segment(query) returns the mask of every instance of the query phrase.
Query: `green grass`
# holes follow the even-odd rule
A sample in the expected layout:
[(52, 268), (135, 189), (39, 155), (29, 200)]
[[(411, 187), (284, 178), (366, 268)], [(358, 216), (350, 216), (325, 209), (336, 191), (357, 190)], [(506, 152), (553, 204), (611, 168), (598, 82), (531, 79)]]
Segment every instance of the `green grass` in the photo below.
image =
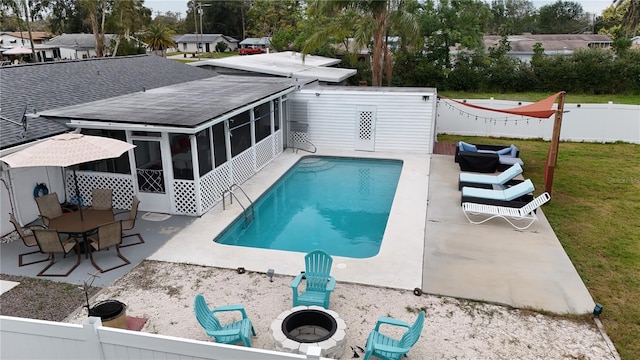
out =
[[(533, 102), (538, 101), (553, 95), (553, 93), (537, 93), (529, 92), (500, 94), (502, 93), (485, 93), (465, 92), (443, 91), (438, 93), (449, 98), (462, 99), (488, 99), (492, 97), (497, 100), (508, 100), (529, 101)], [(587, 103), (607, 103), (611, 101), (616, 104), (623, 104), (640, 105), (640, 96), (636, 95), (592, 95), (574, 94), (566, 93), (565, 102), (570, 103), (578, 103), (582, 104)]]
[[(623, 143), (577, 143), (561, 142), (559, 146), (558, 159), (554, 176), (552, 199), (544, 208), (544, 212), (560, 241), (595, 301), (604, 307), (601, 317), (606, 332), (613, 342), (623, 359), (637, 359), (640, 351), (640, 145)], [(530, 178), (537, 187), (536, 193), (544, 192), (543, 177), (545, 161), (550, 143), (539, 140), (530, 140), (438, 135), (438, 141), (447, 142), (467, 141), (474, 143), (517, 145), (521, 151), (521, 157), (525, 163), (525, 177)]]

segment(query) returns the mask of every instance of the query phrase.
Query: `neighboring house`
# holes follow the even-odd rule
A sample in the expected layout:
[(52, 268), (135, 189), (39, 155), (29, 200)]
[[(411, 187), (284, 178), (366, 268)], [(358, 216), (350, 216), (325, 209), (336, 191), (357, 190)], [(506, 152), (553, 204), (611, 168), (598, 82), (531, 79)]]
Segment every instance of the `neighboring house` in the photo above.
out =
[[(64, 60), (73, 59), (82, 59), (96, 57), (95, 46), (95, 38), (93, 34), (63, 34), (55, 37), (46, 42), (45, 45), (52, 47), (57, 47), (59, 50), (59, 55), (58, 57)], [(107, 47), (112, 39), (115, 40), (116, 35), (110, 34), (105, 34), (105, 44)]]
[[(507, 39), (510, 43), (511, 49), (507, 54), (511, 56), (516, 57), (524, 62), (529, 62), (533, 56), (535, 43), (540, 43), (546, 55), (571, 55), (578, 50), (594, 48), (610, 48), (613, 42), (611, 38), (607, 35), (597, 34), (546, 34), (540, 35), (525, 34), (521, 35), (509, 35)], [(486, 51), (491, 47), (497, 47), (502, 37), (498, 35), (487, 35), (482, 38)], [(451, 55), (454, 56), (463, 51), (456, 48), (451, 48)]]
[(239, 44), (241, 48), (249, 48), (262, 49), (266, 51), (270, 48), (271, 44), (270, 43), (271, 38), (269, 37), (263, 37), (261, 38), (247, 38), (241, 41)]
[(636, 36), (632, 38), (631, 39), (632, 44), (631, 47), (634, 48), (640, 48), (640, 36)]
[(338, 64), (342, 60), (320, 56), (308, 55), (303, 60), (302, 53), (288, 51), (284, 52), (258, 54), (250, 56), (233, 56), (217, 59), (210, 59), (188, 64), (190, 65), (207, 69), (220, 74), (231, 75), (273, 76), (317, 80), (322, 84), (343, 85), (347, 79), (357, 73), (356, 69), (336, 68), (331, 66)]
[[(73, 130), (62, 122), (28, 115), (48, 110), (99, 100), (184, 82), (208, 78), (215, 75), (210, 72), (185, 65), (175, 61), (152, 55), (131, 56), (38, 63), (0, 67), (0, 135), (0, 157), (24, 147), (28, 143)], [(13, 185), (12, 193), (16, 197), (10, 202), (5, 190), (0, 190), (0, 227), (3, 235), (13, 229), (9, 222), (7, 213), (12, 209), (11, 204), (18, 207), (15, 211), (18, 218), (27, 223), (37, 219), (38, 210), (31, 194), (36, 183), (47, 183), (51, 192), (57, 191), (62, 202), (65, 198), (64, 189), (61, 180), (61, 171), (43, 168), (27, 168), (10, 170), (10, 174), (3, 165), (4, 171), (0, 171), (0, 177)], [(26, 131), (22, 124), (23, 114), (26, 111)], [(16, 199), (21, 196), (27, 197), (29, 201)]]
[(218, 34), (185, 34), (173, 39), (175, 39), (178, 51), (190, 53), (203, 52), (205, 53), (216, 52), (216, 45), (221, 41), (227, 45), (227, 51), (236, 51), (238, 47), (238, 40), (226, 35)]
[[(23, 31), (21, 32), (0, 32), (0, 47), (5, 48), (10, 48), (19, 46), (30, 47), (29, 35), (28, 31)], [(34, 45), (37, 44), (43, 44), (47, 40), (53, 37), (53, 35), (49, 33), (45, 32), (33, 32), (31, 33)]]

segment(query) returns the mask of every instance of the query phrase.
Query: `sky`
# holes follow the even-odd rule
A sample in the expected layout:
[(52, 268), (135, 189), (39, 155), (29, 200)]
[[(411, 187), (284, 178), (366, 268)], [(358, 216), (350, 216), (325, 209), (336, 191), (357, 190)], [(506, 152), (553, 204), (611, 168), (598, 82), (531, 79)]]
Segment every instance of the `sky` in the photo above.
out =
[[(187, 0), (145, 0), (145, 6), (151, 8), (153, 11), (153, 16), (156, 16), (159, 11), (162, 14), (169, 11), (182, 13), (182, 16), (186, 16), (187, 6)], [(577, 2), (581, 4), (585, 12), (588, 12), (593, 14), (600, 15), (603, 10), (612, 4), (612, 0), (578, 0)], [(536, 8), (556, 2), (554, 0), (530, 0)], [(205, 0), (202, 2), (211, 2), (211, 0)], [(485, 0), (486, 2), (490, 2), (489, 0)], [(572, 2), (576, 0), (568, 0)]]

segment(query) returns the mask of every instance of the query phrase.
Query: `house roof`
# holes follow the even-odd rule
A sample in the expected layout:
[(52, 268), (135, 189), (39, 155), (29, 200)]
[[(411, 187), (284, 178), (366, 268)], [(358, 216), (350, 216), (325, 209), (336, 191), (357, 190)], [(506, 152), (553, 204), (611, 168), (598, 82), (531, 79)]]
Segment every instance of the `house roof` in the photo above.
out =
[(267, 97), (289, 89), (294, 90), (296, 86), (296, 81), (292, 79), (231, 76), (217, 76), (210, 78), (187, 82), (145, 91), (141, 91), (123, 96), (41, 112), (42, 117), (73, 120), (96, 121), (114, 123), (149, 125), (192, 128)]
[[(93, 34), (63, 34), (52, 38), (44, 44), (49, 45), (55, 45), (63, 47), (78, 48), (95, 48), (95, 38)], [(116, 35), (110, 34), (105, 34), (105, 42), (108, 43)]]
[[(196, 80), (216, 76), (212, 72), (192, 67), (179, 62), (152, 55), (138, 55), (132, 56), (37, 63), (0, 67), (0, 116), (19, 123), (26, 104), (28, 113), (37, 112), (133, 93), (144, 89), (151, 89), (183, 82)], [(6, 148), (67, 131), (66, 125), (40, 117), (28, 120), (28, 129), (22, 137), (23, 127), (0, 119), (0, 149)]]
[(176, 37), (175, 39), (176, 43), (194, 43), (198, 42), (213, 43), (219, 41), (220, 38), (224, 38), (227, 41), (231, 43), (238, 42), (238, 40), (232, 37), (221, 34), (185, 34)]
[(307, 55), (303, 62), (301, 54), (294, 52), (288, 51), (284, 52), (252, 55), (248, 56), (233, 56), (217, 59), (213, 59), (190, 63), (189, 65), (200, 67), (213, 67), (231, 69), (235, 70), (294, 78), (298, 77), (310, 79), (317, 79), (324, 82), (337, 83), (342, 81), (356, 74), (358, 70), (352, 69), (328, 67), (340, 63), (340, 59), (329, 58), (318, 56)]
[(270, 46), (270, 37), (264, 37), (260, 38), (246, 38), (239, 43), (241, 45), (249, 45), (247, 46), (255, 45), (266, 46)]
[[(33, 31), (31, 33), (33, 41), (39, 41), (48, 39), (53, 37), (53, 34), (47, 32)], [(27, 30), (20, 32), (0, 32), (0, 34), (5, 34), (18, 38), (29, 39), (29, 34)]]

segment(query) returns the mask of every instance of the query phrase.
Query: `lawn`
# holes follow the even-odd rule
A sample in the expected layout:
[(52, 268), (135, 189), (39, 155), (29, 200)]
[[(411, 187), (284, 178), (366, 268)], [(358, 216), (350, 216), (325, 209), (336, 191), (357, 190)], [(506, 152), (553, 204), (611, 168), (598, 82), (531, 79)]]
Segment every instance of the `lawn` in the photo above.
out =
[[(438, 93), (449, 98), (462, 99), (488, 99), (492, 97), (499, 100), (506, 100), (529, 101), (533, 102), (538, 101), (553, 95), (552, 93), (535, 93), (531, 92), (502, 94), (500, 93), (485, 93), (465, 92), (443, 91)], [(588, 103), (607, 103), (611, 101), (616, 104), (623, 104), (640, 105), (640, 96), (636, 95), (594, 95), (576, 94), (566, 93), (565, 102), (574, 104), (577, 103), (581, 104)]]
[[(561, 243), (573, 263), (596, 303), (602, 304), (604, 309), (601, 318), (606, 331), (623, 359), (637, 359), (640, 349), (640, 145), (623, 143), (578, 143), (560, 142), (558, 160), (554, 176), (552, 199), (543, 210)], [(461, 140), (473, 143), (500, 144), (515, 144), (521, 149), (521, 157), (525, 163), (524, 176), (531, 179), (536, 186), (536, 194), (544, 192), (543, 178), (544, 168), (549, 142), (538, 140), (506, 139), (449, 135), (438, 135), (438, 142), (456, 142)]]

